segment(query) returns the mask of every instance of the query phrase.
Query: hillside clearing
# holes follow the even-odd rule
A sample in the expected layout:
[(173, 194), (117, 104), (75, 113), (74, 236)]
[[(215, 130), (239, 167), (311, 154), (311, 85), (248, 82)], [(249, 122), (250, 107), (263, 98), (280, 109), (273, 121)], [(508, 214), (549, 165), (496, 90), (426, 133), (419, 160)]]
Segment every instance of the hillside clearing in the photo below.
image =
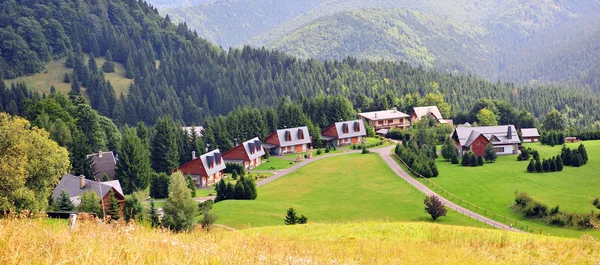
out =
[[(65, 72), (72, 76), (73, 69), (65, 67), (65, 63), (66, 59), (61, 59), (59, 60), (54, 60), (46, 64), (45, 69), (39, 73), (29, 76), (25, 76), (14, 79), (3, 80), (7, 84), (19, 82), (24, 82), (29, 89), (42, 93), (50, 94), (50, 88), (53, 84), (57, 91), (66, 94), (70, 92), (71, 88), (71, 83), (63, 83)], [(104, 73), (105, 78), (110, 81), (118, 98), (122, 92), (126, 96), (130, 85), (134, 81), (131, 79), (125, 78), (125, 69), (123, 65), (119, 63), (115, 63), (115, 73)], [(96, 63), (100, 69), (104, 63), (104, 57), (96, 57)], [(86, 65), (90, 57), (85, 53), (84, 58)]]
[[(423, 200), (425, 196), (394, 174), (388, 166), (376, 155), (348, 154), (316, 161), (301, 168), (295, 173), (290, 174), (258, 189), (258, 198), (253, 201), (242, 201), (230, 200), (217, 203), (214, 207), (214, 212), (219, 218), (216, 222), (238, 228), (243, 228), (283, 224), (283, 218), (288, 208), (293, 207), (298, 213), (308, 217), (309, 222), (342, 222), (364, 220), (382, 220), (427, 221), (432, 220), (424, 211)], [(439, 219), (438, 223), (487, 227), (485, 225), (453, 211), (449, 211), (447, 216)]]

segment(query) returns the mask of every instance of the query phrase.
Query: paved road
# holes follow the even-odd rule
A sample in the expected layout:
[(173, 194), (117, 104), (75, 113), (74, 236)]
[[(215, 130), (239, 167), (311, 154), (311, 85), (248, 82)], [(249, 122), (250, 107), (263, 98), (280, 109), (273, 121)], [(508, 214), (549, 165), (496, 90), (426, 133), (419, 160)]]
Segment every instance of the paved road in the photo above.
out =
[(373, 149), (371, 151), (380, 155), (380, 156), (397, 175), (405, 180), (419, 190), (427, 195), (427, 196), (434, 195), (440, 198), (441, 201), (448, 207), (464, 215), (466, 215), (479, 221), (495, 227), (511, 231), (522, 232), (522, 231), (486, 217), (479, 214), (454, 203), (441, 196), (405, 172), (392, 157), (391, 153), (395, 146)]

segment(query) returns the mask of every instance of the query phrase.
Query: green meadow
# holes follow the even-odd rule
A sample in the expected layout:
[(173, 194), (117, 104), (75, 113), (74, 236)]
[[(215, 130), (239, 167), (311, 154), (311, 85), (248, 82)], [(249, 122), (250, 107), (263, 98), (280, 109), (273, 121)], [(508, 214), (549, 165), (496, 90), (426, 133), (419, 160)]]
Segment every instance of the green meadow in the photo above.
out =
[[(287, 208), (293, 207), (299, 215), (307, 216), (309, 222), (326, 223), (371, 220), (412, 221), (421, 221), (430, 222), (431, 218), (425, 213), (423, 203), (424, 195), (400, 178), (375, 154), (348, 154), (325, 159), (311, 163), (290, 174), (272, 182), (258, 189), (258, 198), (252, 201), (244, 200), (230, 200), (216, 203), (212, 212), (219, 217), (216, 222), (237, 228), (244, 228), (275, 225), (282, 225)], [(469, 226), (490, 227), (450, 210), (446, 217), (439, 218), (437, 223)]]

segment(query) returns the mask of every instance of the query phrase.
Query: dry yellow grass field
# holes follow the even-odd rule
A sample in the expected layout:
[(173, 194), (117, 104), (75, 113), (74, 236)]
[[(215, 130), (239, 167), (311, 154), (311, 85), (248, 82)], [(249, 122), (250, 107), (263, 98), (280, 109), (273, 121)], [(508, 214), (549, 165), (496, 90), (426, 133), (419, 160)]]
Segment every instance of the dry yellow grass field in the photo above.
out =
[(216, 229), (208, 233), (198, 229), (190, 233), (175, 234), (162, 230), (154, 230), (141, 226), (113, 224), (109, 225), (92, 222), (78, 222), (78, 228), (70, 232), (65, 222), (52, 222), (46, 219), (2, 219), (0, 223), (0, 264), (553, 264), (598, 264), (600, 260), (600, 243), (592, 237), (573, 239), (532, 235), (478, 228), (419, 223), (371, 222), (332, 224), (311, 224), (299, 226), (275, 226), (233, 231)]

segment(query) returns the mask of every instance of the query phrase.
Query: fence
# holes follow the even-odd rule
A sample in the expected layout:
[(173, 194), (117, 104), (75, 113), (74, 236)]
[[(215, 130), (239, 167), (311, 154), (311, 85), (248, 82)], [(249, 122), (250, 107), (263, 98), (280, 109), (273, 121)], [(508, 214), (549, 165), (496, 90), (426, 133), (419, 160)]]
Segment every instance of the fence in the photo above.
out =
[[(440, 191), (438, 193), (448, 200), (453, 202), (465, 208), (477, 213), (482, 214), (488, 218), (512, 227), (522, 231), (534, 233), (539, 232), (539, 234), (543, 234), (543, 229), (541, 228), (522, 223), (515, 219), (498, 214), (467, 201), (451, 193), (432, 181), (416, 172), (411, 168), (394, 152), (393, 157), (399, 161), (409, 170), (411, 174), (420, 178), (434, 190)], [(473, 216), (460, 210), (459, 208), (456, 209), (450, 208), (469, 217), (488, 224), (486, 220), (480, 220), (477, 216)], [(489, 223), (495, 227), (496, 227), (493, 223)]]

